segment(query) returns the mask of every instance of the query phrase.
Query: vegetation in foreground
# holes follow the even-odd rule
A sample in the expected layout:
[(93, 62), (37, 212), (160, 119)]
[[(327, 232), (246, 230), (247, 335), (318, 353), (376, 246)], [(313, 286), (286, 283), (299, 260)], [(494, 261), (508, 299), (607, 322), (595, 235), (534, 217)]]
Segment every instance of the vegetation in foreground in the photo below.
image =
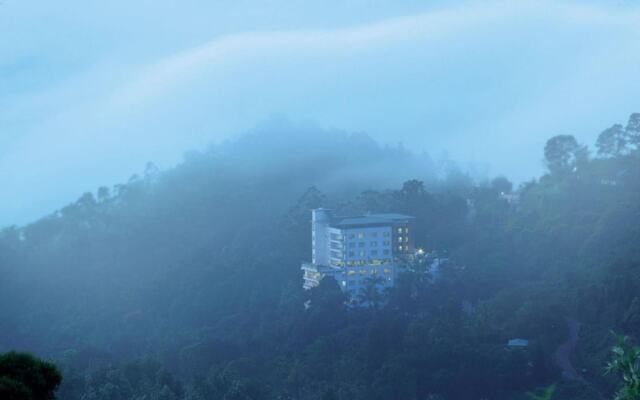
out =
[(55, 366), (51, 363), (42, 361), (29, 354), (23, 353), (9, 352), (4, 354), (0, 354), (0, 399), (7, 400), (53, 400), (55, 397), (55, 392), (60, 384), (62, 379), (61, 375)]

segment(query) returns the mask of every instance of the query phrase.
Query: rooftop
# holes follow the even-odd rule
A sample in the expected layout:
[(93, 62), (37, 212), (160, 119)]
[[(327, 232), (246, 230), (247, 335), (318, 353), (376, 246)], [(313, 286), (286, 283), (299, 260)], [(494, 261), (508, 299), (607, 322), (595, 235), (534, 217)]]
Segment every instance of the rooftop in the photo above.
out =
[(415, 217), (394, 213), (381, 213), (379, 214), (369, 214), (360, 216), (340, 217), (336, 217), (331, 225), (338, 227), (344, 227), (366, 225), (385, 224), (389, 224), (407, 222)]

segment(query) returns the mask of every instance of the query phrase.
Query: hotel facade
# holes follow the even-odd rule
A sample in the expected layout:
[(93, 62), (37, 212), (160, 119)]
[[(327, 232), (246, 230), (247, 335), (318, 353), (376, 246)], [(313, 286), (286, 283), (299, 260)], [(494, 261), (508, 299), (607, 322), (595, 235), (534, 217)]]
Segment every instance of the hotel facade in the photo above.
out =
[(354, 299), (369, 282), (376, 282), (380, 289), (394, 286), (398, 273), (398, 269), (414, 252), (412, 225), (413, 216), (390, 213), (342, 217), (336, 216), (328, 209), (313, 209), (312, 214), (312, 258), (311, 262), (302, 264), (304, 288), (309, 289), (316, 286), (326, 277), (331, 277), (337, 281), (342, 290)]

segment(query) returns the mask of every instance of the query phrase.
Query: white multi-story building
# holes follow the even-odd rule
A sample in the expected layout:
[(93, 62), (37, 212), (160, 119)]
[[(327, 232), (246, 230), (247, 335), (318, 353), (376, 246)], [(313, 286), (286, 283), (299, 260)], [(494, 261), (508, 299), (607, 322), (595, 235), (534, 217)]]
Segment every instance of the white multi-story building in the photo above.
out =
[(330, 209), (314, 209), (312, 213), (312, 263), (304, 263), (301, 268), (304, 272), (304, 288), (309, 289), (318, 285), (322, 278), (329, 276), (336, 280), (343, 291), (353, 297), (358, 295), (371, 277), (382, 287), (393, 286), (398, 273), (398, 268), (414, 251), (413, 234), (411, 225), (412, 217), (406, 215), (389, 213), (344, 217), (333, 216)]

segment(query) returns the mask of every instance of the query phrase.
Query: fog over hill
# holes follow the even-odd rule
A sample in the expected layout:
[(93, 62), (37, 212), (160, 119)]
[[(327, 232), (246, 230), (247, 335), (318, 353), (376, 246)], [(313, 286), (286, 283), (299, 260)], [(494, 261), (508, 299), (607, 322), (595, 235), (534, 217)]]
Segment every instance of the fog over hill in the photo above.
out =
[(592, 0), (55, 0), (0, 0), (0, 400), (640, 400), (640, 2)]
[(458, 162), (488, 165), (492, 174), (503, 174), (518, 182), (529, 179), (542, 171), (538, 153), (549, 132), (573, 134), (588, 143), (613, 120), (622, 120), (637, 108), (639, 17), (637, 2), (526, 1), (522, 2), (404, 2), (351, 0), (346, 2), (206, 2), (191, 0), (180, 4), (116, 1), (90, 6), (79, 0), (65, 0), (34, 6), (33, 1), (5, 1), (0, 9), (0, 20), (4, 33), (0, 45), (0, 180), (4, 184), (0, 205), (0, 225), (24, 223), (64, 204), (99, 182), (117, 183), (150, 160), (165, 169), (177, 164), (185, 151), (204, 147), (249, 130), (263, 120), (279, 112), (297, 121), (314, 121), (325, 128), (364, 132), (383, 143), (401, 143), (418, 153), (425, 151), (438, 160), (445, 152)]

